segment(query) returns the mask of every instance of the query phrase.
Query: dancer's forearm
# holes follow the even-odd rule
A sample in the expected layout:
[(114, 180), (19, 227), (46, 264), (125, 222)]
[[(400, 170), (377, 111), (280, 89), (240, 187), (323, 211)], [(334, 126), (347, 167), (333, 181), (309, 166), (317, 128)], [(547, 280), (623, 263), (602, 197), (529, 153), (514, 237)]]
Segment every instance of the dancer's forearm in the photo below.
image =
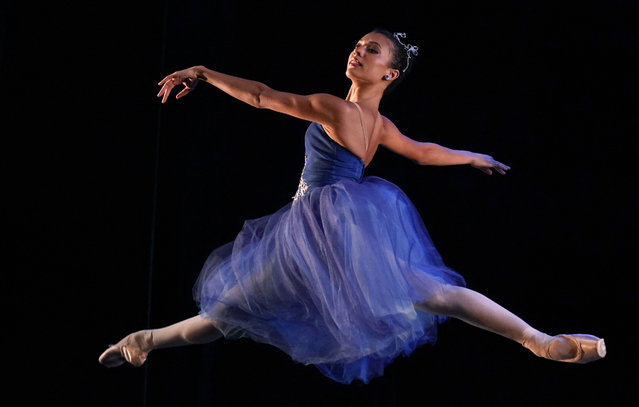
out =
[(203, 66), (194, 67), (197, 74), (197, 78), (210, 84), (221, 90), (231, 96), (250, 105), (258, 108), (262, 107), (260, 101), (260, 96), (271, 89), (266, 85), (260, 82), (246, 79), (214, 71)]
[(426, 143), (420, 143), (420, 157), (418, 161), (419, 165), (431, 165), (438, 166), (471, 164), (476, 158), (477, 154), (463, 150), (455, 150), (433, 143), (424, 142)]

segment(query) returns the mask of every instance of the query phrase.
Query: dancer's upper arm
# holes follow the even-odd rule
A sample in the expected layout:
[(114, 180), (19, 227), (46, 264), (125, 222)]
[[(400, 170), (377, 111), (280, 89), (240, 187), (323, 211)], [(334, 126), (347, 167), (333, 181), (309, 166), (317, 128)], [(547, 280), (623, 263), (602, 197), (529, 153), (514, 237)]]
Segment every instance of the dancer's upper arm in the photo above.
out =
[(416, 162), (421, 163), (423, 154), (423, 149), (429, 143), (422, 143), (412, 139), (402, 134), (396, 126), (389, 120), (383, 116), (384, 126), (380, 144), (392, 151), (404, 157)]
[(346, 101), (330, 94), (320, 93), (308, 95), (301, 95), (293, 93), (278, 91), (267, 87), (257, 95), (256, 107), (268, 109), (292, 116), (297, 118), (329, 125), (335, 125), (343, 113), (346, 106)]

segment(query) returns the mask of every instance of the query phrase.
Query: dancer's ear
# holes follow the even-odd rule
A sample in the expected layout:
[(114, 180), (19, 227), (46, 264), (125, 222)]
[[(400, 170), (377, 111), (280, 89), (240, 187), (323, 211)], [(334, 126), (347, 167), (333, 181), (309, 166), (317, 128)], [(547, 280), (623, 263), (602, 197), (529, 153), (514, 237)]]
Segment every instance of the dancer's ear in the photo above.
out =
[(382, 79), (387, 81), (391, 81), (395, 79), (399, 76), (399, 70), (395, 69), (391, 69), (386, 73)]

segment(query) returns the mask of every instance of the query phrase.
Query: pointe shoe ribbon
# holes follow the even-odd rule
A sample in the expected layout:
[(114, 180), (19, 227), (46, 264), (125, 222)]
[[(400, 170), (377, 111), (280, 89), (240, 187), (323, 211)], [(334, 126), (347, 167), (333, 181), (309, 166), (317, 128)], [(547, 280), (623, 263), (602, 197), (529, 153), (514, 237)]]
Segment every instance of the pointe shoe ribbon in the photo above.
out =
[(563, 334), (558, 336), (570, 341), (576, 346), (577, 354), (572, 358), (559, 360), (563, 362), (576, 363), (580, 363), (582, 364), (591, 362), (605, 357), (606, 353), (607, 353), (604, 339), (592, 335), (582, 334)]

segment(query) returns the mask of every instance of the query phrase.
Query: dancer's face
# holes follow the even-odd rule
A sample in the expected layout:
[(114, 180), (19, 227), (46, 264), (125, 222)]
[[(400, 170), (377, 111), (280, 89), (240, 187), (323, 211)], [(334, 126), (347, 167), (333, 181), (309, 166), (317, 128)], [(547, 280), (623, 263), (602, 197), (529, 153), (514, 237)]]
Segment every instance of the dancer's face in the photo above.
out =
[(382, 34), (378, 33), (369, 33), (360, 39), (349, 56), (346, 71), (346, 76), (353, 81), (357, 80), (367, 82), (371, 82), (382, 81), (385, 75), (389, 75), (392, 79), (396, 74), (390, 66), (393, 56), (394, 46), (391, 40)]

